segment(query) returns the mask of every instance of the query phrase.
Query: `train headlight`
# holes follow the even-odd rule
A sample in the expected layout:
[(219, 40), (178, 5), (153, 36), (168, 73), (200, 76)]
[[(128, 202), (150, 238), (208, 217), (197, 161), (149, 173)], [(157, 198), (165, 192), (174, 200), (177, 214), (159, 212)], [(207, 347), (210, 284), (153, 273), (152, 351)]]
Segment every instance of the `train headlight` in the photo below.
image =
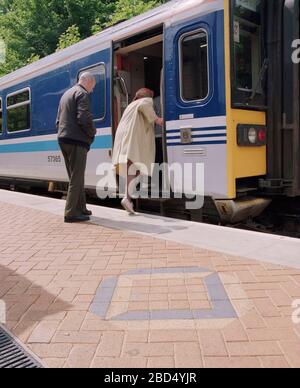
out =
[(255, 125), (244, 125), (240, 124), (237, 128), (237, 141), (239, 146), (250, 147), (265, 146), (267, 143), (267, 129), (265, 126)]
[(258, 136), (257, 132), (254, 128), (250, 128), (248, 132), (248, 138), (250, 143), (254, 145), (255, 144), (257, 143)]

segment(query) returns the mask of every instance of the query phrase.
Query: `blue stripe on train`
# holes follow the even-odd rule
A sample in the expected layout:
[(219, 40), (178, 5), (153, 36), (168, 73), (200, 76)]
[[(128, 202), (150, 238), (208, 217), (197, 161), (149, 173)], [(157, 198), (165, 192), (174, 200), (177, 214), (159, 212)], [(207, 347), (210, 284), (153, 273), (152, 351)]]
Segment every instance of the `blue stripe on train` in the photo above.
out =
[[(59, 145), (56, 139), (51, 141), (40, 141), (24, 143), (14, 144), (7, 144), (1, 145), (0, 141), (0, 153), (6, 153), (4, 154), (13, 153), (19, 153), (42, 152), (55, 152), (60, 151)], [(92, 146), (92, 149), (108, 149), (112, 148), (112, 138), (111, 134), (106, 136), (98, 136)]]
[(167, 146), (170, 147), (185, 146), (185, 147), (189, 146), (202, 145), (221, 145), (219, 144), (225, 145), (227, 144), (227, 140), (223, 140), (225, 141), (211, 141), (195, 142), (187, 144), (177, 143), (167, 143)]
[[(212, 138), (225, 137), (228, 135), (225, 133), (217, 133), (219, 134), (214, 134), (198, 135), (192, 135), (193, 140), (194, 139), (201, 138)], [(166, 140), (176, 140), (176, 139), (180, 140), (181, 138), (181, 136), (171, 136), (166, 138), (168, 139)]]
[[(196, 128), (192, 128), (192, 132), (201, 131), (223, 131), (227, 129), (227, 127), (223, 126), (219, 127), (208, 127)], [(168, 135), (169, 134), (174, 133), (180, 133), (181, 130), (179, 129), (176, 129), (172, 130), (167, 130)]]

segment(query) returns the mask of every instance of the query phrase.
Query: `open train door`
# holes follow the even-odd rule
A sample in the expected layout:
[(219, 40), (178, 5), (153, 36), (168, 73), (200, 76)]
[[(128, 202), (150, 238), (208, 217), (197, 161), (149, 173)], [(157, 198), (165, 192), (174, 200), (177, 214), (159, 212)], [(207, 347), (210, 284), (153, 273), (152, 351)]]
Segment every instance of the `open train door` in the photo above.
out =
[(268, 100), (268, 176), (264, 188), (271, 194), (283, 194), (292, 197), (300, 196), (300, 139), (299, 116), (299, 66), (300, 52), (296, 50), (299, 45), (299, 0), (269, 0), (267, 4), (268, 44), (269, 59)]

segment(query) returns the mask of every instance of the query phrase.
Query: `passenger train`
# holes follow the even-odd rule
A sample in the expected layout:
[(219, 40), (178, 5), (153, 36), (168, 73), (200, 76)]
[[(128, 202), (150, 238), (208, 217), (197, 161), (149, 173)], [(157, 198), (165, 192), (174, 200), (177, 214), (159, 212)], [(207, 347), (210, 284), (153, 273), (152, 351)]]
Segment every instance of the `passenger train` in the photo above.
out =
[[(205, 172), (205, 197), (214, 203), (221, 219), (227, 222), (236, 222), (261, 213), (274, 197), (295, 198), (300, 196), (299, 70), (299, 65), (292, 62), (293, 42), (299, 38), (299, 0), (173, 0), (164, 5), (137, 17), (114, 26), (81, 42), (38, 61), (0, 79), (0, 182), (46, 184), (57, 189), (67, 183), (67, 175), (57, 140), (55, 120), (60, 99), (63, 93), (77, 82), (81, 73), (89, 69), (97, 79), (96, 89), (91, 98), (97, 135), (89, 155), (85, 187), (92, 192), (100, 181), (96, 172), (98, 164), (111, 162), (115, 132), (123, 112), (139, 88), (146, 86), (154, 90), (161, 99), (165, 126), (162, 135), (162, 148), (158, 162), (185, 164), (203, 163)], [(189, 177), (192, 183), (195, 178), (196, 169)], [(180, 191), (174, 183), (173, 192)]]

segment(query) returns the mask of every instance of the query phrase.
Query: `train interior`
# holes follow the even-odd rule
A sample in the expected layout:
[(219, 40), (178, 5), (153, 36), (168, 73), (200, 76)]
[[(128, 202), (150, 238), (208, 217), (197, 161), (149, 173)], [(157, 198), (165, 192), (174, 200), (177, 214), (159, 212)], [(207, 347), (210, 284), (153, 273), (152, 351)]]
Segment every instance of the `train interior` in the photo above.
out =
[[(146, 87), (154, 91), (155, 95), (155, 109), (158, 116), (162, 116), (163, 108), (162, 104), (163, 100), (163, 41), (163, 28), (157, 29), (114, 44), (114, 84), (113, 93), (114, 119), (113, 132), (115, 133), (122, 116), (126, 108), (133, 100), (137, 91), (142, 88)], [(163, 163), (164, 159), (162, 129), (157, 127), (155, 128), (156, 137), (156, 163)]]

